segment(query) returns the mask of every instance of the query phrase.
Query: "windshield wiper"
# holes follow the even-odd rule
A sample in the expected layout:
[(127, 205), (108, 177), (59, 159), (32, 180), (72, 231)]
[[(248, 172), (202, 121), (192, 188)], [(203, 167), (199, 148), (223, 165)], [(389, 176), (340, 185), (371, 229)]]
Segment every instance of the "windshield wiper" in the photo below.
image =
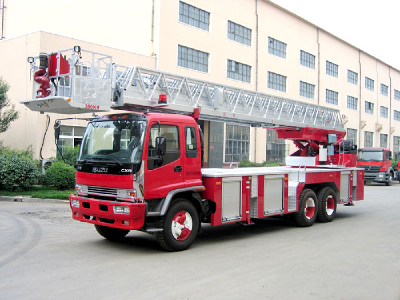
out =
[(123, 163), (119, 161), (119, 160), (114, 157), (110, 156), (106, 157), (103, 157), (93, 156), (92, 159), (97, 159), (105, 161), (110, 161), (110, 158), (116, 162), (117, 162), (120, 167), (121, 165), (122, 167)]

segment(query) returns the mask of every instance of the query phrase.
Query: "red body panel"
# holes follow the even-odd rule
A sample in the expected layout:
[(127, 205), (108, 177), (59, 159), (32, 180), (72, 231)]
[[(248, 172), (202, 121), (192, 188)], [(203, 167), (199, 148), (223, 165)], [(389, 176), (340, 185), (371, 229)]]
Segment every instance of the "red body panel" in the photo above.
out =
[(380, 169), (381, 172), (386, 172), (391, 166), (391, 160), (386, 160), (384, 161), (359, 161), (357, 162), (357, 166), (361, 167), (370, 166), (378, 166), (382, 167)]
[[(71, 195), (69, 200), (78, 200), (80, 204), (79, 208), (70, 205), (71, 207), (73, 219), (84, 222), (111, 227), (123, 229), (133, 230), (142, 228), (144, 224), (146, 205), (145, 203), (131, 203), (123, 202), (125, 203), (110, 201), (106, 201), (90, 198), (83, 198), (75, 195)], [(113, 205), (128, 206), (130, 209), (130, 215), (122, 214), (115, 214), (113, 211)], [(124, 222), (129, 222), (129, 224), (125, 224)]]
[(85, 185), (94, 186), (127, 189), (132, 189), (133, 185), (133, 175), (120, 175), (98, 174), (87, 173), (76, 171), (76, 183)]
[[(211, 199), (216, 205), (216, 211), (211, 216), (211, 225), (213, 226), (245, 221), (248, 223), (252, 222), (250, 213), (251, 209), (250, 205), (251, 193), (251, 180), (249, 176), (242, 176), (241, 214), (242, 218), (234, 220), (222, 222), (222, 191), (223, 181), (221, 177), (203, 177), (203, 185), (207, 188), (202, 194), (202, 198)], [(258, 175), (258, 194), (257, 201), (258, 209), (258, 218), (267, 217), (264, 214), (264, 201), (268, 199), (268, 191), (264, 190), (264, 175)], [(288, 183), (287, 176), (285, 174), (283, 188), (283, 203), (284, 213), (288, 213)], [(278, 215), (283, 213), (277, 213)]]
[[(48, 66), (49, 71), (49, 75), (50, 77), (55, 76), (57, 76), (57, 54), (53, 54), (49, 56), (49, 68)], [(60, 64), (59, 73), (60, 75), (69, 73), (69, 64), (67, 60), (61, 55), (60, 58)]]
[(357, 199), (352, 199), (355, 200), (363, 200), (364, 198), (364, 171), (356, 171), (357, 173), (357, 190), (356, 188), (357, 194)]
[(293, 140), (304, 141), (318, 141), (324, 143), (328, 143), (328, 134), (335, 134), (337, 137), (337, 142), (340, 142), (344, 137), (346, 133), (342, 131), (333, 130), (329, 129), (321, 129), (309, 127), (306, 127), (298, 129), (281, 127), (282, 128), (272, 128), (278, 132), (278, 138)]
[[(192, 158), (187, 157), (186, 152), (185, 134), (184, 129), (186, 126), (197, 128), (197, 124), (192, 117), (179, 115), (157, 114), (148, 114), (148, 127), (158, 124), (176, 125), (179, 130), (179, 139), (180, 157), (176, 160), (170, 163), (152, 170), (148, 170), (146, 162), (146, 168), (144, 191), (144, 199), (161, 198), (165, 198), (170, 191), (184, 188), (192, 186), (202, 186), (201, 173), (200, 137), (197, 133), (197, 138), (198, 152), (196, 157)], [(143, 160), (147, 162), (148, 158), (148, 148), (150, 136), (150, 131), (148, 131), (145, 140), (145, 145), (143, 153)], [(175, 167), (181, 167), (182, 171), (178, 172), (175, 171)]]

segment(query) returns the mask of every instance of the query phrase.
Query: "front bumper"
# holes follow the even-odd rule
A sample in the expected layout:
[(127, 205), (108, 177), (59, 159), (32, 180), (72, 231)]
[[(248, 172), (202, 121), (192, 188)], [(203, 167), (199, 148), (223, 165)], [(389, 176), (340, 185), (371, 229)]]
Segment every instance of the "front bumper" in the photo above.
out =
[[(146, 203), (141, 203), (119, 202), (102, 200), (91, 198), (82, 197), (74, 195), (70, 195), (70, 205), (73, 219), (83, 222), (110, 227), (122, 229), (133, 230), (141, 229), (144, 225), (146, 208)], [(129, 207), (130, 213), (128, 214), (116, 214), (113, 210), (113, 206), (124, 206)], [(71, 200), (79, 201), (79, 207), (73, 206), (71, 204)]]
[(364, 175), (365, 181), (383, 182), (387, 182), (389, 179), (389, 173), (384, 172), (372, 173), (365, 172)]

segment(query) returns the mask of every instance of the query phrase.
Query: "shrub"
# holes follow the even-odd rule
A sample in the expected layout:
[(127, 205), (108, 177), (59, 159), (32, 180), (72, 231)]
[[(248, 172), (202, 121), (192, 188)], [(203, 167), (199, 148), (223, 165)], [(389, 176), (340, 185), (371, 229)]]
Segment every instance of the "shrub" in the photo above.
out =
[(38, 163), (33, 159), (33, 152), (31, 148), (23, 151), (13, 150), (2, 147), (0, 150), (0, 185), (2, 189), (10, 191), (22, 191), (27, 189), (33, 185), (37, 183), (37, 180), (40, 174), (39, 169)]
[[(66, 148), (62, 151), (64, 152), (62, 156), (63, 157), (62, 159), (61, 156), (57, 151), (57, 161), (65, 162), (67, 164), (72, 166), (73, 165), (76, 163), (79, 153), (79, 146), (77, 146), (73, 148), (72, 147), (68, 148)], [(63, 161), (63, 159), (64, 158), (65, 161)]]
[(251, 162), (247, 159), (244, 159), (246, 160), (242, 160), (239, 164), (239, 167), (265, 167), (280, 166), (280, 164), (274, 161), (264, 161), (263, 163), (259, 163)]
[(75, 171), (74, 167), (59, 161), (55, 161), (46, 171), (45, 180), (46, 184), (54, 187), (60, 190), (73, 189), (75, 185)]
[(399, 171), (398, 168), (398, 161), (394, 158), (392, 158), (392, 163), (391, 161), (392, 165), (392, 166), (395, 171)]

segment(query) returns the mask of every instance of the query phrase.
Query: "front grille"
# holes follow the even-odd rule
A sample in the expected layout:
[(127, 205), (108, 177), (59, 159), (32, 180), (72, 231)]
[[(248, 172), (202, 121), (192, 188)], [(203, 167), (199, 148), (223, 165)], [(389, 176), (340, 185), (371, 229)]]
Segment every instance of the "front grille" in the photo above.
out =
[(112, 196), (116, 197), (117, 195), (117, 189), (113, 188), (109, 188), (93, 186), (89, 186), (88, 189), (88, 194), (103, 196)]
[(364, 167), (365, 172), (372, 173), (378, 173), (380, 171), (381, 167), (382, 166), (362, 166), (363, 169)]

